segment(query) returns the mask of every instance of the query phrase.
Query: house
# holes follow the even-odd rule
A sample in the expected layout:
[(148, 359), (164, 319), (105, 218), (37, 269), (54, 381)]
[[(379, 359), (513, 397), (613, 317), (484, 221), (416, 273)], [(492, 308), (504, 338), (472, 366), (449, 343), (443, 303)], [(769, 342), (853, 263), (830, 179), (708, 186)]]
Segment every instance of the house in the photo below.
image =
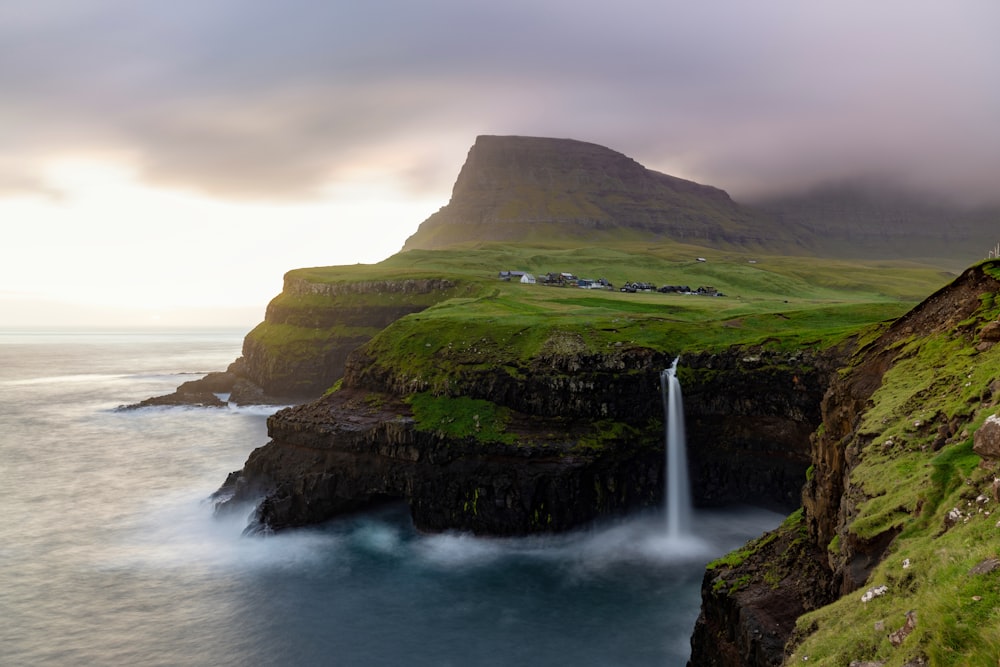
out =
[(520, 278), (520, 282), (523, 284), (536, 284), (536, 279), (532, 274), (528, 273), (523, 273)]
[(525, 274), (525, 271), (500, 271), (498, 275), (499, 280), (506, 281), (512, 281), (510, 280), (520, 281)]

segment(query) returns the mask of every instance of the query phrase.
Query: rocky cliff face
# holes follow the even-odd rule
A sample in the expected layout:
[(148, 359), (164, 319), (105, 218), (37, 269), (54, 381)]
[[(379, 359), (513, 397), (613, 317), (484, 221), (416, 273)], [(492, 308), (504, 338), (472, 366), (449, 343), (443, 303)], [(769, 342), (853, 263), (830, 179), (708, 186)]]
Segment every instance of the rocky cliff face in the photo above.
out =
[(349, 354), (394, 321), (454, 295), (457, 287), (455, 281), (443, 278), (383, 280), (360, 280), (329, 283), (309, 281), (292, 272), (286, 276), (283, 292), (268, 305), (264, 321), (244, 339), (242, 372), (247, 380), (260, 387), (265, 395), (305, 400), (320, 395), (342, 377)]
[(798, 505), (806, 470), (810, 464), (810, 435), (821, 422), (820, 402), (831, 378), (845, 357), (843, 349), (830, 349), (820, 353), (805, 351), (782, 353), (750, 348), (738, 348), (724, 354), (703, 353), (682, 357), (685, 368), (681, 373), (685, 402), (686, 424), (689, 436), (693, 489), (702, 505), (725, 505), (749, 501), (790, 511)]
[(272, 442), (252, 453), (241, 473), (231, 478), (222, 490), (232, 504), (260, 500), (251, 530), (274, 530), (315, 523), (391, 499), (407, 501), (416, 526), (422, 530), (459, 530), (496, 535), (512, 535), (568, 529), (590, 520), (654, 502), (661, 479), (661, 455), (639, 443), (609, 451), (588, 451), (572, 439), (573, 427), (561, 421), (516, 418), (510, 428), (518, 439), (511, 442), (481, 440), (474, 436), (454, 437), (418, 428), (410, 408), (396, 397), (346, 389), (314, 403), (282, 411), (268, 422)]
[[(876, 622), (857, 620), (865, 626), (835, 631), (855, 633), (859, 639), (834, 648), (823, 644), (823, 624), (854, 618), (862, 604), (843, 597), (883, 580), (900, 605), (919, 605), (921, 600), (946, 598), (955, 592), (929, 590), (941, 576), (928, 576), (925, 585), (912, 575), (900, 581), (885, 557), (897, 547), (897, 537), (906, 532), (908, 549), (934, 551), (934, 559), (971, 560), (967, 570), (975, 564), (975, 552), (964, 548), (954, 552), (941, 536), (963, 520), (975, 531), (976, 511), (948, 508), (979, 504), (978, 517), (989, 516), (991, 467), (973, 455), (971, 433), (996, 407), (998, 392), (994, 373), (1000, 362), (992, 349), (1000, 337), (995, 296), (1000, 289), (996, 262), (976, 266), (861, 345), (846, 367), (834, 376), (822, 404), (822, 426), (812, 438), (812, 464), (802, 494), (803, 507), (783, 527), (710, 566), (703, 583), (703, 608), (692, 641), (692, 665), (777, 665), (810, 659), (810, 664), (886, 664), (885, 658), (895, 655), (896, 664), (927, 664), (933, 643), (942, 641), (933, 629), (918, 632), (903, 651)], [(954, 650), (947, 664), (970, 664)], [(796, 632), (796, 619), (810, 611), (819, 620), (800, 621)], [(941, 623), (924, 608), (924, 624)], [(837, 601), (838, 611), (822, 614), (823, 609)]]
[(775, 225), (767, 218), (737, 204), (722, 190), (651, 171), (624, 155), (595, 144), (567, 139), (508, 136), (478, 136), (457, 179), (450, 203), (429, 218), (405, 243), (403, 250), (441, 248), (473, 242), (584, 238), (591, 242), (631, 235), (645, 240), (668, 239), (680, 242), (717, 247), (797, 247), (792, 225)]
[(287, 273), (282, 292), (267, 305), (264, 321), (245, 337), (241, 356), (223, 372), (210, 373), (205, 378), (184, 383), (172, 394), (150, 398), (127, 408), (161, 405), (196, 405), (218, 407), (226, 405), (215, 394), (230, 394), (230, 400), (238, 404), (287, 404), (311, 400), (321, 395), (343, 376), (348, 355), (394, 321), (461, 293), (466, 287), (459, 280), (439, 277), (387, 279), (346, 279), (334, 282), (311, 280), (309, 269)]
[[(643, 348), (628, 348), (599, 355), (549, 346), (522, 369), (484, 369), (452, 376), (451, 396), (434, 397), (456, 412), (444, 422), (459, 420), (459, 401), (480, 401), (469, 431), (457, 434), (446, 425), (432, 426), (407, 397), (431, 394), (403, 370), (386, 365), (365, 346), (350, 357), (342, 388), (317, 402), (280, 412), (269, 420), (270, 443), (256, 451), (223, 488), (224, 506), (259, 501), (255, 529), (277, 529), (317, 522), (391, 498), (407, 501), (417, 527), (426, 530), (452, 529), (502, 535), (565, 530), (593, 520), (662, 502), (664, 461), (659, 371), (669, 364), (662, 354)], [(834, 359), (813, 353), (783, 354), (739, 349), (728, 353), (695, 355), (682, 366), (682, 380), (690, 397), (688, 431), (695, 492), (700, 503), (754, 502), (792, 509), (808, 463), (808, 435), (819, 422), (818, 404)], [(500, 433), (485, 423), (496, 410), (505, 415)]]

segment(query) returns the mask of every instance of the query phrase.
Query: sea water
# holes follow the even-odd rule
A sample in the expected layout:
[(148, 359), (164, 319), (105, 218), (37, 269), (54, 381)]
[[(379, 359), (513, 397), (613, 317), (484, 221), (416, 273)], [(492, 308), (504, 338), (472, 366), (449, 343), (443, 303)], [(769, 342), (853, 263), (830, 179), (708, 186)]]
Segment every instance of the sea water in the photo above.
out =
[(706, 562), (780, 522), (778, 514), (756, 510), (698, 513), (699, 543), (685, 550), (665, 538), (663, 512), (636, 515), (563, 535), (493, 540), (454, 533), (431, 535), (415, 532), (404, 506), (396, 506), (266, 538), (241, 536), (246, 516), (214, 517), (208, 497), (254, 448), (266, 443), (266, 417), (277, 408), (155, 408), (116, 412), (115, 407), (171, 391), (182, 382), (224, 367), (238, 355), (243, 332), (0, 332), (0, 665), (619, 665), (684, 665), (699, 604), (699, 587)]

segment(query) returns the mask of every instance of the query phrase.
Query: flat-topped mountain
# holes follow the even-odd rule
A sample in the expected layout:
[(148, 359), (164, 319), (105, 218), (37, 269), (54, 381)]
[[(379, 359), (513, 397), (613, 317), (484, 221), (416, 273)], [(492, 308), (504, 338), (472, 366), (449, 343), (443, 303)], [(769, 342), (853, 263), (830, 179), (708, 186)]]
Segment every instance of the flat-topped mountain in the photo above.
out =
[(808, 191), (740, 204), (720, 189), (653, 171), (619, 152), (591, 143), (569, 139), (510, 136), (478, 136), (455, 183), (449, 203), (422, 223), (402, 249), (457, 249), (494, 242), (541, 246), (578, 247), (634, 242), (653, 244), (669, 242), (730, 251), (856, 259), (913, 259), (957, 271), (987, 256), (1000, 238), (996, 231), (1000, 207), (967, 207), (877, 183), (856, 182), (829, 184)]
[(406, 241), (403, 250), (446, 248), (491, 241), (543, 243), (554, 240), (563, 245), (577, 239), (591, 243), (613, 240), (671, 241), (720, 248), (769, 249), (780, 253), (801, 246), (794, 225), (777, 225), (771, 218), (734, 202), (723, 190), (649, 170), (631, 158), (602, 146), (577, 140), (513, 136), (479, 136), (472, 147), (456, 181), (450, 202), (421, 224), (417, 232)]

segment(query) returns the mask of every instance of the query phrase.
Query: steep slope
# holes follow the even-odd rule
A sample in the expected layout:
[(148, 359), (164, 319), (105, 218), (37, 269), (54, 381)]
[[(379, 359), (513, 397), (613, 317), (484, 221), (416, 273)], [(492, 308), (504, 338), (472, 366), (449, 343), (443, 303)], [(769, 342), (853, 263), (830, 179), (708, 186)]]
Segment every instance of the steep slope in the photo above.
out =
[(472, 147), (457, 179), (450, 203), (426, 220), (404, 245), (403, 250), (434, 249), (494, 241), (536, 243), (555, 240), (562, 244), (614, 242), (640, 239), (650, 242), (672, 241), (715, 248), (767, 249), (776, 254), (802, 248), (793, 226), (774, 224), (771, 219), (734, 203), (724, 191), (649, 170), (624, 155), (595, 144), (575, 140), (512, 136), (479, 136)]
[(996, 522), (998, 450), (973, 446), (989, 430), (984, 427), (1000, 409), (1000, 320), (1000, 261), (978, 264), (861, 345), (851, 362), (834, 380), (823, 401), (823, 424), (813, 437), (812, 465), (803, 494), (804, 508), (778, 530), (709, 566), (703, 587), (703, 611), (694, 635), (692, 665), (854, 664), (885, 665), (995, 665), (1000, 649), (997, 609), (1000, 598), (1000, 561), (991, 566), (1000, 551), (1000, 524)]

